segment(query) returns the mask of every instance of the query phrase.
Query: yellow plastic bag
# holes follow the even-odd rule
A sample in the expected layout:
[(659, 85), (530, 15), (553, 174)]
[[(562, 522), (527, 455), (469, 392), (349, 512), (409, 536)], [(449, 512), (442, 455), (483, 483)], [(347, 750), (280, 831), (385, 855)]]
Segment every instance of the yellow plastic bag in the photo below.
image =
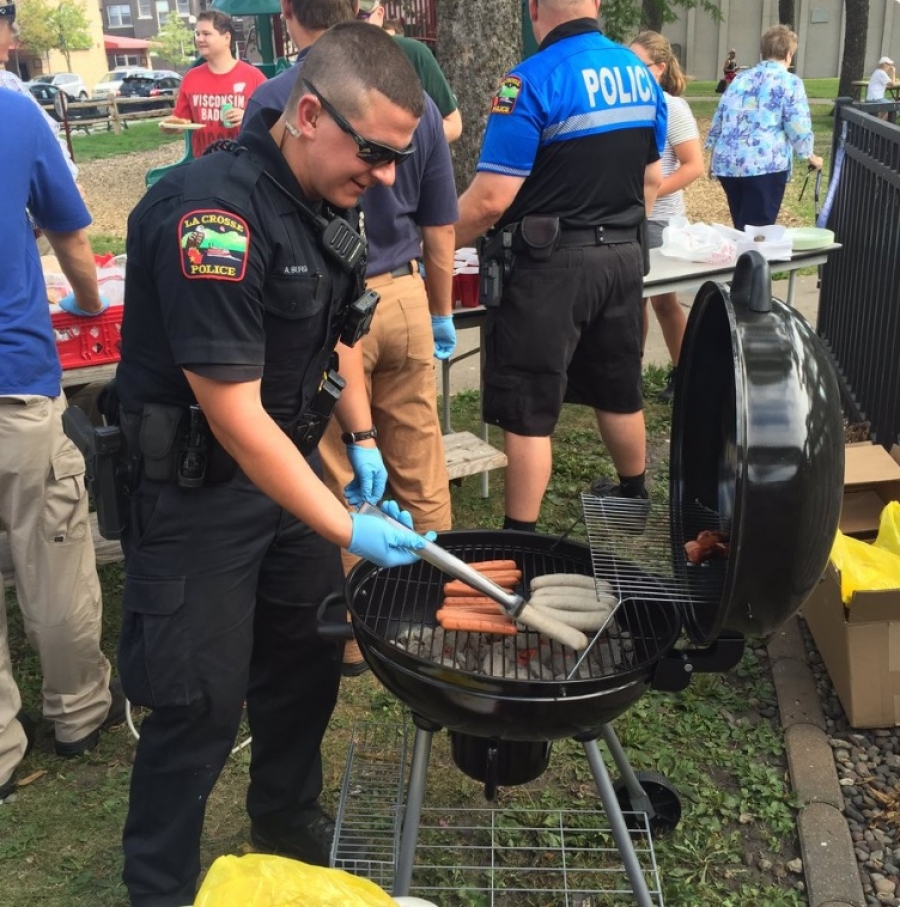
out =
[(891, 501), (883, 509), (880, 518), (878, 535), (874, 544), (881, 549), (900, 556), (900, 502)]
[(900, 504), (892, 502), (882, 510), (878, 537), (872, 545), (846, 536), (838, 531), (831, 553), (831, 559), (841, 576), (841, 594), (843, 602), (849, 605), (855, 592), (860, 591), (890, 590), (900, 588)]
[(260, 854), (249, 854), (244, 856), (222, 856), (214, 861), (199, 891), (194, 907), (318, 907), (396, 907), (396, 902), (374, 883), (337, 869), (318, 867), (282, 857)]

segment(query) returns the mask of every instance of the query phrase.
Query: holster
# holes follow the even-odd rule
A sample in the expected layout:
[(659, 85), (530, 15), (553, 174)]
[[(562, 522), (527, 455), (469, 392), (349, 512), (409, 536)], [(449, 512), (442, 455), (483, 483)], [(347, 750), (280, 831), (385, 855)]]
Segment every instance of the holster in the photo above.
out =
[(306, 457), (316, 448), (328, 425), (346, 382), (334, 368), (329, 368), (307, 408), (285, 430), (299, 451)]
[(509, 225), (491, 234), (479, 237), (476, 244), (479, 260), (479, 303), (486, 307), (497, 307), (501, 302), (504, 283), (511, 275), (514, 258), (512, 248), (513, 236), (516, 225)]
[(521, 245), (532, 260), (539, 262), (548, 262), (559, 245), (561, 228), (559, 218), (551, 216), (527, 215), (520, 221), (519, 238)]

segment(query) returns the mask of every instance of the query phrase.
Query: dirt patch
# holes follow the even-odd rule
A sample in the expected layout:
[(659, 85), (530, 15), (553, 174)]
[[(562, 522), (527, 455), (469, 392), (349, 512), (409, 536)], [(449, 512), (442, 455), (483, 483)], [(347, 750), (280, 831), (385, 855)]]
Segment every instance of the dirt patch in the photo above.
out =
[(92, 232), (124, 237), (129, 214), (145, 192), (145, 176), (147, 171), (156, 167), (172, 164), (181, 159), (184, 153), (184, 142), (180, 140), (149, 151), (133, 153), (85, 163), (79, 165), (79, 181), (84, 190), (88, 206), (93, 218)]

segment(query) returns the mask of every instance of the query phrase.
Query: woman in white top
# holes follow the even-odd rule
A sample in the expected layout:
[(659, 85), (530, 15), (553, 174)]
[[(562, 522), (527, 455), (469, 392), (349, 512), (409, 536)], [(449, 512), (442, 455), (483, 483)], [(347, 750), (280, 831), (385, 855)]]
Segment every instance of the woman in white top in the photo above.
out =
[[(632, 41), (631, 50), (643, 61), (662, 88), (668, 105), (668, 119), (666, 143), (662, 158), (663, 182), (646, 226), (650, 249), (662, 246), (662, 232), (671, 218), (685, 213), (682, 190), (704, 172), (704, 162), (698, 127), (688, 104), (680, 97), (686, 85), (686, 79), (667, 39), (655, 31), (643, 31)], [(675, 292), (652, 297), (651, 301), (674, 366), (678, 363), (686, 319)], [(666, 401), (672, 397), (672, 376), (660, 397)], [(645, 341), (649, 325), (647, 309), (645, 305), (644, 322)]]

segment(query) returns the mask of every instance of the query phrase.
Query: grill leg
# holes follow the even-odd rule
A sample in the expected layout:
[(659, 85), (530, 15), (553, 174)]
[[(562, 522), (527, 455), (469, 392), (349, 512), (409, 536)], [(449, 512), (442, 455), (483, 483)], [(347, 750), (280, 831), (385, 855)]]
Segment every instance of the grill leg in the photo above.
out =
[(610, 822), (612, 833), (623, 861), (626, 872), (631, 883), (638, 907), (655, 907), (651, 897), (620, 807), (614, 792), (613, 786), (596, 741), (584, 741), (583, 745), (605, 811)]
[(392, 893), (396, 897), (407, 896), (410, 888), (422, 808), (424, 800), (427, 772), (434, 732), (417, 727), (414, 744), (406, 806)]
[(611, 725), (606, 724), (601, 727), (601, 736), (610, 752), (628, 792), (630, 801), (636, 812), (645, 812), (650, 820), (654, 819), (656, 814), (649, 798), (634, 773), (620, 742)]

